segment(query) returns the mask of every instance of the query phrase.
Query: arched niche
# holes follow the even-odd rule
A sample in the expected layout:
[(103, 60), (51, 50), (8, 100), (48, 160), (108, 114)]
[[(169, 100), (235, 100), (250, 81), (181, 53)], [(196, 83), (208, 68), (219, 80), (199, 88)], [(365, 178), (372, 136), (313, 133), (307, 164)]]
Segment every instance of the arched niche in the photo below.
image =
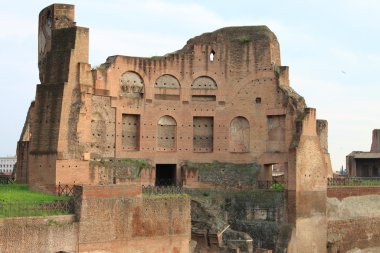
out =
[(157, 79), (154, 86), (155, 88), (155, 99), (160, 100), (180, 100), (180, 84), (179, 80), (175, 77), (171, 75), (168, 74), (164, 74)]
[(167, 115), (160, 118), (157, 124), (157, 150), (160, 151), (175, 151), (176, 149), (176, 131), (177, 125), (176, 120), (172, 117)]
[(201, 76), (197, 78), (196, 78), (191, 85), (191, 88), (194, 89), (201, 89), (212, 90), (216, 90), (217, 88), (217, 84), (215, 81), (215, 80), (208, 76)]
[(250, 140), (250, 125), (248, 121), (245, 117), (239, 116), (233, 119), (230, 124), (230, 141), (229, 146), (230, 152), (249, 152)]
[(143, 98), (144, 90), (144, 84), (143, 80), (141, 76), (135, 72), (128, 71), (121, 76), (120, 83), (120, 96), (122, 96), (130, 98)]
[(180, 89), (180, 83), (177, 78), (173, 76), (168, 74), (165, 74), (161, 76), (156, 80), (155, 85), (156, 88), (176, 89)]

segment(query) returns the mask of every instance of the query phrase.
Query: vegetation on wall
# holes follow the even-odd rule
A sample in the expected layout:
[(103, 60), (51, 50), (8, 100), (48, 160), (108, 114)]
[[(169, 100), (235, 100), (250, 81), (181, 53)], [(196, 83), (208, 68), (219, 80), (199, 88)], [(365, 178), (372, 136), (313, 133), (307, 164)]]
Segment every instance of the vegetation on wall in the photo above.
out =
[(118, 159), (114, 158), (115, 159), (103, 159), (96, 161), (90, 161), (90, 169), (94, 169), (96, 167), (108, 169), (113, 170), (116, 177), (121, 178), (135, 179), (140, 177), (141, 171), (144, 169), (152, 169), (150, 161), (143, 159), (122, 158)]
[(223, 163), (216, 161), (211, 162), (213, 163), (196, 163), (189, 161), (185, 161), (184, 168), (191, 171), (197, 171), (198, 175), (198, 181), (203, 182), (207, 182), (226, 185), (227, 186), (233, 186), (238, 187), (242, 185), (252, 185), (256, 183), (257, 175), (260, 169), (260, 165), (253, 163), (242, 164), (228, 163)]
[(240, 39), (238, 39), (241, 44), (243, 44), (248, 43), (252, 41), (252, 37), (249, 35), (243, 35), (238, 38)]

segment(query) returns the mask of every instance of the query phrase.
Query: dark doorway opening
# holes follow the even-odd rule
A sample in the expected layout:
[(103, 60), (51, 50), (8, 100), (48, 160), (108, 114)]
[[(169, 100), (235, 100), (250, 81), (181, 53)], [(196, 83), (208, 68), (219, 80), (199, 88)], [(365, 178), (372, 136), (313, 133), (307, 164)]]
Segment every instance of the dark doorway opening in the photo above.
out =
[(156, 180), (155, 182), (156, 186), (165, 186), (176, 185), (176, 164), (156, 164)]
[(372, 177), (379, 177), (378, 168), (377, 167), (373, 167), (372, 170)]

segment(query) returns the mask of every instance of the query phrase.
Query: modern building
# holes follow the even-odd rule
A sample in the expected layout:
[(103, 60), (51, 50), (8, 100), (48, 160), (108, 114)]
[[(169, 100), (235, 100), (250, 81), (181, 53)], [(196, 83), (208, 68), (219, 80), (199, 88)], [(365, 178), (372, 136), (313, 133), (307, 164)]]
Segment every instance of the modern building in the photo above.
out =
[(0, 174), (12, 174), (13, 170), (17, 160), (17, 157), (15, 156), (9, 156), (5, 157), (0, 157)]
[(354, 151), (350, 153), (350, 154), (346, 156), (346, 166), (348, 171), (348, 175), (352, 177), (380, 177), (380, 129), (374, 129), (372, 133), (372, 143), (370, 152), (360, 151)]

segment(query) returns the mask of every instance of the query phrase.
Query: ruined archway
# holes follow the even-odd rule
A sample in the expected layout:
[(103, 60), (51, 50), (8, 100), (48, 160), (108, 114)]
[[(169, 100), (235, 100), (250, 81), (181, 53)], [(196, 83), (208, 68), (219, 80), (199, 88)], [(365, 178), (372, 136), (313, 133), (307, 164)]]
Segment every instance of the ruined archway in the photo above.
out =
[(230, 152), (249, 152), (250, 144), (250, 126), (248, 121), (245, 117), (239, 116), (233, 119), (230, 124), (230, 137), (229, 148)]

